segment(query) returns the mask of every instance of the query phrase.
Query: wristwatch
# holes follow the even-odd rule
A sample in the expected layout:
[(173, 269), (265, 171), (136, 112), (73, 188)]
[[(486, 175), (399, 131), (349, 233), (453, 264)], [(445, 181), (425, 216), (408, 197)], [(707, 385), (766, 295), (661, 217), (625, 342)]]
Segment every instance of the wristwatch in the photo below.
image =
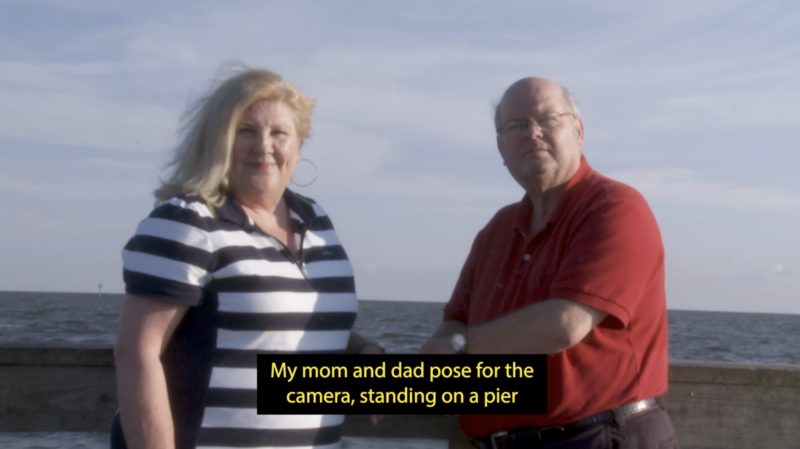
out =
[(466, 354), (467, 350), (467, 345), (468, 341), (465, 333), (458, 332), (453, 334), (450, 338), (450, 343), (453, 350), (455, 354)]

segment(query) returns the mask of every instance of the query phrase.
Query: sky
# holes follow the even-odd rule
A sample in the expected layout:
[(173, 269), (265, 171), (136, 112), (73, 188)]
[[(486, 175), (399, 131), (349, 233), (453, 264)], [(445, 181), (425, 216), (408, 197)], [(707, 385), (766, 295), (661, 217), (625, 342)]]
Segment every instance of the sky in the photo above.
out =
[[(575, 97), (586, 127), (585, 156), (596, 170), (633, 186), (645, 195), (660, 225), (666, 250), (668, 308), (677, 309), (785, 313), (800, 313), (800, 155), (794, 134), (800, 125), (800, 4), (794, 1), (697, 0), (690, 2), (590, 1), (246, 1), (155, 1), (5, 0), (0, 3), (0, 193), (4, 200), (0, 232), (0, 290), (97, 292), (122, 292), (121, 248), (153, 206), (153, 194), (179, 135), (183, 111), (235, 63), (274, 70), (317, 101), (311, 136), (301, 151), (318, 166), (317, 180), (309, 187), (289, 187), (318, 201), (328, 211), (353, 264), (360, 299), (446, 301), (474, 237), (499, 207), (519, 200), (523, 193), (503, 166), (495, 144), (492, 109), (507, 86), (523, 76), (543, 76), (567, 86)], [(307, 166), (298, 166), (298, 177), (311, 177)]]

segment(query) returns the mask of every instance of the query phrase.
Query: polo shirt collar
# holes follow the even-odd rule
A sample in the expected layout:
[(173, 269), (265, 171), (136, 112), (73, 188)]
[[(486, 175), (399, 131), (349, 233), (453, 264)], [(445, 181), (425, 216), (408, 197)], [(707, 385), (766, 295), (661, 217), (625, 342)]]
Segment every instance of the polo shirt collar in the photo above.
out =
[(242, 207), (230, 193), (226, 197), (224, 203), (216, 209), (217, 218), (223, 221), (227, 221), (242, 226), (248, 225), (250, 221)]
[[(307, 224), (316, 218), (316, 214), (313, 207), (309, 201), (286, 188), (283, 195), (283, 198), (290, 210), (290, 215), (293, 219), (297, 219), (300, 223), (305, 228)], [(255, 225), (246, 214), (241, 205), (232, 194), (228, 194), (225, 199), (224, 203), (216, 209), (217, 217), (221, 220), (230, 222), (238, 225), (242, 227)]]
[[(558, 221), (563, 214), (570, 197), (572, 196), (577, 186), (591, 175), (593, 171), (585, 156), (581, 155), (579, 166), (577, 170), (569, 180), (558, 198), (556, 206), (547, 223), (548, 226)], [(517, 212), (514, 223), (516, 229), (524, 234), (528, 233), (533, 206), (527, 193), (526, 193), (518, 204)]]

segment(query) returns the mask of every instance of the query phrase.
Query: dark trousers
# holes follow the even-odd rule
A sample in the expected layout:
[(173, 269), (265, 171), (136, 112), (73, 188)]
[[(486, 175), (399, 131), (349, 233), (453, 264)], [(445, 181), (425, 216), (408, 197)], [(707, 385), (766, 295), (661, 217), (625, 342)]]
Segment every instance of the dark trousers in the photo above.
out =
[(612, 422), (603, 425), (591, 426), (581, 432), (567, 437), (559, 441), (551, 442), (546, 445), (530, 447), (540, 449), (675, 449), (679, 448), (677, 437), (670, 418), (664, 408), (659, 406), (642, 414), (627, 418), (616, 416)]

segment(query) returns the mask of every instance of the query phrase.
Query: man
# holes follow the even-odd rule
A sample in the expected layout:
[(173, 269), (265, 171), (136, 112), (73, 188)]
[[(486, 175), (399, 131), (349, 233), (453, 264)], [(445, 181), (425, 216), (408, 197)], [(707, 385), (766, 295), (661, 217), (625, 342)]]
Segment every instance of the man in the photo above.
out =
[(461, 426), (481, 448), (527, 448), (556, 446), (560, 448), (612, 448), (625, 440), (630, 448), (677, 448), (675, 432), (659, 398), (668, 390), (667, 324), (664, 284), (664, 252), (658, 227), (644, 198), (632, 188), (594, 172), (583, 155), (584, 125), (568, 91), (554, 82), (539, 78), (526, 78), (513, 83), (504, 94), (495, 113), (498, 150), (511, 175), (526, 192), (521, 201), (501, 209), (476, 237), (444, 315), (444, 322), (420, 351), (424, 353), (548, 353), (548, 411), (546, 415), (461, 416)]

